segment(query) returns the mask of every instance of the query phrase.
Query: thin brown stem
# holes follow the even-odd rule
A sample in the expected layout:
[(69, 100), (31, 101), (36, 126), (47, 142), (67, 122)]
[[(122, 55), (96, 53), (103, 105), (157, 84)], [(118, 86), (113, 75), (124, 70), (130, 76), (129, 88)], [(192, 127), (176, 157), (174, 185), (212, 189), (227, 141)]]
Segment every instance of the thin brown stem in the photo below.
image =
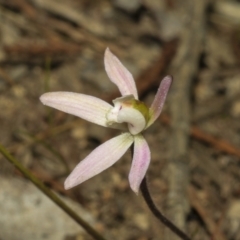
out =
[(191, 240), (191, 238), (189, 237), (175, 225), (161, 213), (154, 203), (152, 198), (148, 189), (146, 177), (145, 176), (140, 186), (141, 191), (144, 199), (146, 203), (150, 210), (156, 218), (160, 221), (173, 232), (182, 239), (185, 240)]

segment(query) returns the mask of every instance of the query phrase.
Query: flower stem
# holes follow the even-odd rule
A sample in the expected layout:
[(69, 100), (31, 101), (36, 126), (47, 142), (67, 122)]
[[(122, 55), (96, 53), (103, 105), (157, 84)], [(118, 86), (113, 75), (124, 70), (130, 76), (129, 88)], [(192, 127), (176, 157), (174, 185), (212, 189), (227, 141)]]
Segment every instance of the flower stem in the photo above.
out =
[(94, 239), (99, 240), (106, 240), (86, 222), (79, 216), (70, 208), (54, 193), (48, 188), (37, 178), (28, 170), (16, 159), (0, 144), (0, 151), (5, 158), (12, 164), (26, 177), (39, 189), (46, 195), (57, 205), (64, 211), (74, 220), (88, 232)]
[(178, 236), (182, 239), (185, 240), (191, 240), (190, 237), (189, 237), (175, 225), (162, 214), (156, 206), (152, 198), (148, 189), (146, 177), (145, 176), (140, 186), (141, 191), (144, 199), (147, 205), (155, 217), (160, 221), (167, 227), (171, 230)]

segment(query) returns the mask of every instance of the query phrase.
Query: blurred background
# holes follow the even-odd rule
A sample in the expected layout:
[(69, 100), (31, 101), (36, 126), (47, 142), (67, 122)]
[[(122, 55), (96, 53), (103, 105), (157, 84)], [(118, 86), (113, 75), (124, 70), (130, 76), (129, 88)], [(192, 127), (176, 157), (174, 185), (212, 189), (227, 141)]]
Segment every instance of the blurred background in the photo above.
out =
[[(61, 196), (64, 201), (108, 239), (145, 240), (179, 240), (152, 216), (140, 194), (136, 196), (129, 187), (128, 176), (131, 163), (131, 153), (127, 154), (112, 167), (70, 191), (63, 190), (63, 182), (74, 166), (97, 146), (119, 133), (118, 131), (104, 128), (42, 105), (39, 100), (40, 95), (49, 91), (63, 91), (78, 92), (95, 96), (110, 102), (121, 95), (115, 85), (110, 82), (105, 72), (103, 62), (104, 52), (107, 46), (118, 57), (135, 77), (141, 100), (150, 106), (162, 78), (169, 73), (175, 78), (162, 114), (157, 122), (144, 133), (152, 152), (151, 164), (147, 173), (149, 188), (156, 203), (162, 212), (194, 240), (236, 240), (240, 239), (240, 79), (240, 1), (236, 0), (97, 0), (0, 0), (0, 142), (27, 168), (50, 188)], [(0, 240), (44, 240), (73, 240), (92, 239), (71, 219), (49, 200), (0, 155)]]

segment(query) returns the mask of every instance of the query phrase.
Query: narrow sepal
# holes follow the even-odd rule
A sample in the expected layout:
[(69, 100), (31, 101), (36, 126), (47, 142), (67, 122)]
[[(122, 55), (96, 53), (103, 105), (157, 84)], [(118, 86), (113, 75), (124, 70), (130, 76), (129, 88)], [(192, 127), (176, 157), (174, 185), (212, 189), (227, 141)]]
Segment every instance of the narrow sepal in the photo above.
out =
[(156, 94), (153, 102), (150, 108), (150, 118), (146, 128), (148, 127), (155, 122), (155, 121), (159, 116), (163, 108), (164, 103), (170, 87), (172, 82), (172, 78), (171, 76), (167, 76), (165, 77), (164, 77), (160, 84), (159, 88)]
[(142, 181), (145, 175), (147, 170), (150, 163), (151, 155), (150, 150), (148, 144), (145, 139), (141, 134), (134, 136), (134, 150), (132, 163), (129, 175), (129, 181), (131, 189), (137, 194), (138, 194), (139, 188)]
[(40, 99), (43, 104), (48, 106), (79, 117), (93, 123), (103, 126), (108, 126), (106, 116), (108, 112), (112, 109), (112, 106), (106, 102), (98, 98), (91, 96), (83, 94), (68, 92), (49, 92), (51, 93), (46, 93), (41, 96)]
[(135, 99), (138, 99), (138, 95), (135, 82), (132, 75), (123, 65), (115, 55), (111, 53), (111, 52), (108, 47), (105, 52), (104, 60), (105, 68), (106, 71), (108, 76), (113, 83), (116, 84), (119, 89), (120, 93), (121, 91), (122, 96), (129, 95), (134, 95)]
[(122, 157), (127, 150), (131, 145), (133, 143), (133, 139), (132, 135), (128, 133), (125, 133), (113, 138), (104, 143), (91, 152), (87, 157), (78, 164), (66, 180), (64, 184), (65, 189), (69, 189), (87, 180), (103, 171), (111, 166)]

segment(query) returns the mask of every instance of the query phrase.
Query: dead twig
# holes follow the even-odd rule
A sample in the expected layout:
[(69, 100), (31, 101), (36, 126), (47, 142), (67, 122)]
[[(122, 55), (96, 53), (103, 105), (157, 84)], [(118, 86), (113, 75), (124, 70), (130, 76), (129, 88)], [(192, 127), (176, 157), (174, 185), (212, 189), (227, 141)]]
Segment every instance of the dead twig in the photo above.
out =
[(209, 144), (215, 148), (221, 151), (229, 154), (234, 155), (240, 158), (240, 150), (229, 143), (226, 140), (214, 137), (213, 136), (202, 131), (197, 127), (195, 126), (194, 125), (191, 129), (191, 135), (195, 138), (199, 140)]
[[(240, 150), (224, 139), (219, 138), (215, 137), (210, 134), (205, 132), (199, 128), (195, 125), (192, 125), (190, 129), (190, 134), (193, 138), (206, 144), (208, 144), (212, 147), (224, 153), (236, 156), (236, 157), (240, 158)], [(160, 117), (160, 121), (164, 124), (170, 125), (171, 120), (169, 116), (166, 114), (162, 114)]]
[(207, 230), (211, 235), (211, 239), (214, 240), (226, 240), (226, 238), (220, 230), (217, 223), (214, 222), (211, 217), (211, 213), (207, 212), (207, 211), (202, 205), (200, 201), (197, 196), (195, 189), (193, 187), (189, 187), (189, 197), (191, 205), (198, 213), (202, 219), (206, 226)]
[[(172, 65), (172, 71), (176, 79), (172, 87), (170, 99), (171, 125), (172, 134), (171, 143), (171, 156), (168, 163), (168, 175), (169, 190), (167, 198), (168, 215), (173, 222), (182, 230), (186, 229), (186, 218), (189, 211), (189, 204), (187, 194), (187, 189), (189, 185), (189, 157), (188, 152), (190, 125), (190, 93), (192, 81), (198, 69), (198, 62), (200, 55), (205, 34), (205, 14), (208, 1), (196, 1), (187, 1), (184, 3), (185, 13), (189, 18), (181, 34), (180, 44), (175, 58)], [(169, 239), (173, 240), (178, 239), (170, 231), (166, 230), (165, 239)]]
[(6, 46), (5, 45), (4, 50), (8, 55), (13, 56), (18, 56), (19, 58), (24, 56), (28, 58), (35, 57), (51, 57), (53, 58), (60, 55), (64, 56), (75, 55), (79, 54), (82, 48), (80, 46), (73, 44), (59, 43), (48, 42), (50, 43), (44, 44), (36, 44), (20, 45), (16, 45)]

